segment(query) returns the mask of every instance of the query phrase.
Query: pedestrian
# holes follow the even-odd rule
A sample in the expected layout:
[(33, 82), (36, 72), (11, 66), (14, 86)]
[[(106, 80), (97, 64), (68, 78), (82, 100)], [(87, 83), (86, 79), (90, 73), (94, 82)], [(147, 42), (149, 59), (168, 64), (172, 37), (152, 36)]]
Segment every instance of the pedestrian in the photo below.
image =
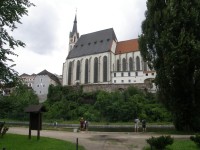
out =
[(143, 118), (142, 123), (143, 132), (146, 132), (146, 120), (144, 119)]
[(140, 121), (137, 117), (134, 121), (135, 123), (135, 132), (138, 132), (139, 130), (139, 125)]
[(84, 128), (87, 132), (88, 128), (88, 121), (86, 119), (84, 122)]
[(80, 122), (80, 130), (82, 131), (84, 128), (84, 121), (83, 117), (81, 117)]

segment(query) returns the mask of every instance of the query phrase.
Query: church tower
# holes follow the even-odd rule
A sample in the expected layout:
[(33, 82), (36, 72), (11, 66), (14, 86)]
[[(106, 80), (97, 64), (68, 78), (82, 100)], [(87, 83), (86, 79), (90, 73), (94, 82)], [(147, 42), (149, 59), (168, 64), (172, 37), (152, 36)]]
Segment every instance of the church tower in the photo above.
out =
[(69, 51), (71, 51), (76, 43), (79, 37), (79, 34), (77, 30), (77, 17), (75, 14), (75, 17), (73, 27), (72, 32), (70, 32), (69, 39)]

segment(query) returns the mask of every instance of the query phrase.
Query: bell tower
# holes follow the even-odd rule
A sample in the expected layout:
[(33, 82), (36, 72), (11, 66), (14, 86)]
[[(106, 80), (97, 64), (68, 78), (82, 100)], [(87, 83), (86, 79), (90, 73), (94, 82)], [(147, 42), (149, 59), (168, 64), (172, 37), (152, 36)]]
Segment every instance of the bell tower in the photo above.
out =
[(78, 40), (79, 38), (79, 34), (77, 30), (77, 15), (75, 15), (74, 24), (73, 23), (73, 28), (69, 35), (69, 51), (71, 51)]

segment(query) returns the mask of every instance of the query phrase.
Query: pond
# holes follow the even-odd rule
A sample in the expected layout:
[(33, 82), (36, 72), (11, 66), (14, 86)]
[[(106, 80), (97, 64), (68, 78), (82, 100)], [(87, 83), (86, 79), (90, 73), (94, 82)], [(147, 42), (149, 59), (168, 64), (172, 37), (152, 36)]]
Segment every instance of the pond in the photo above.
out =
[[(89, 126), (88, 131), (106, 132), (134, 132), (134, 127), (90, 127)], [(146, 132), (164, 132), (175, 131), (175, 128), (172, 126), (149, 126), (149, 127), (147, 126)], [(140, 127), (139, 130), (139, 132), (142, 132), (142, 127)]]

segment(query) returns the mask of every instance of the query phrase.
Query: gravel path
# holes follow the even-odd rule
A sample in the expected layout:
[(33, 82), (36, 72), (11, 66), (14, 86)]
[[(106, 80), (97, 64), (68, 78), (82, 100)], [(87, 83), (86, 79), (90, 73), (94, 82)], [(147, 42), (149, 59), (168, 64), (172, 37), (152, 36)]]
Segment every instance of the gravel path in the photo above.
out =
[[(75, 132), (58, 131), (46, 130), (42, 130), (40, 133), (41, 136), (54, 138), (69, 141), (75, 143), (77, 138), (78, 138), (79, 144), (83, 146), (88, 150), (142, 150), (145, 145), (147, 145), (146, 140), (152, 136), (160, 136), (160, 135), (152, 133), (141, 133), (143, 132), (136, 133), (132, 132), (128, 133), (118, 132), (92, 132), (90, 131), (86, 132), (81, 132), (73, 133)], [(12, 133), (26, 135), (28, 136), (28, 128), (14, 127), (10, 127), (8, 131), (8, 133)], [(189, 135), (174, 135), (171, 137), (178, 138), (188, 138), (191, 136)], [(32, 135), (37, 135), (37, 132), (32, 130)]]

